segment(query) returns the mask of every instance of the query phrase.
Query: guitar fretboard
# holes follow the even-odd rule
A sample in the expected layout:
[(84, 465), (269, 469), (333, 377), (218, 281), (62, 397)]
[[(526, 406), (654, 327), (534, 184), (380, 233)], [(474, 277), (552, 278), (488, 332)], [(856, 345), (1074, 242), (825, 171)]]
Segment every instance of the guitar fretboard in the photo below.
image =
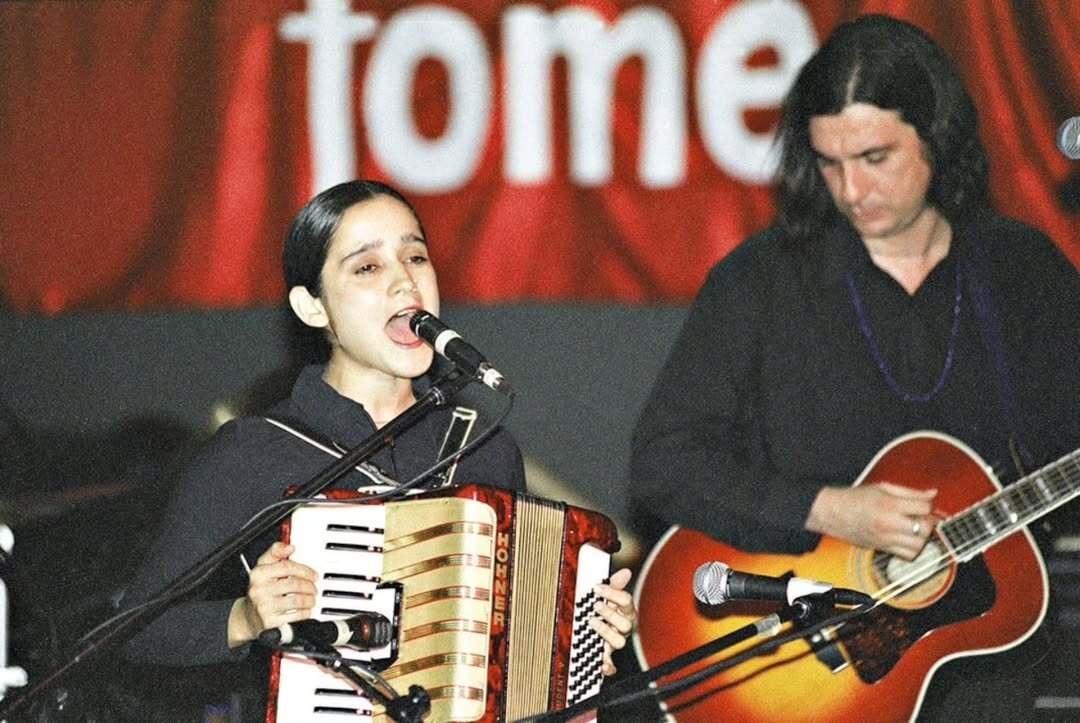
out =
[(991, 546), (999, 540), (1072, 499), (1080, 494), (1080, 450), (1077, 450), (1025, 477), (995, 494), (982, 500), (939, 525), (939, 532), (955, 556), (961, 560), (966, 560)]

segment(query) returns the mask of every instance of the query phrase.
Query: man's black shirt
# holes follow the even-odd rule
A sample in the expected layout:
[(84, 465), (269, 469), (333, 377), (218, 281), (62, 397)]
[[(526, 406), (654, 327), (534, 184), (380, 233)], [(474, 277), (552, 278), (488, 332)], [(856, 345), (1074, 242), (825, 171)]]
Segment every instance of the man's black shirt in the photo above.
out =
[[(917, 430), (936, 430), (955, 436), (1009, 478), (1011, 436), (1035, 463), (1047, 463), (1080, 445), (1080, 284), (1076, 270), (1042, 233), (1009, 219), (990, 214), (956, 225), (949, 252), (912, 296), (874, 263), (854, 230), (845, 221), (818, 243), (794, 249), (775, 226), (751, 238), (711, 270), (635, 427), (630, 485), (637, 504), (665, 521), (697, 529), (748, 551), (802, 552), (814, 548), (819, 537), (802, 529), (812, 502), (823, 485), (851, 485), (877, 452), (894, 437)], [(902, 392), (921, 394), (934, 391), (951, 351), (953, 359), (939, 391), (927, 401), (906, 401), (888, 384), (887, 372)], [(870, 328), (878, 353), (874, 354), (862, 327)], [(961, 295), (958, 320), (955, 316), (958, 269)], [(989, 327), (999, 329), (997, 344), (988, 335)], [(853, 289), (863, 310), (862, 320), (853, 301)]]

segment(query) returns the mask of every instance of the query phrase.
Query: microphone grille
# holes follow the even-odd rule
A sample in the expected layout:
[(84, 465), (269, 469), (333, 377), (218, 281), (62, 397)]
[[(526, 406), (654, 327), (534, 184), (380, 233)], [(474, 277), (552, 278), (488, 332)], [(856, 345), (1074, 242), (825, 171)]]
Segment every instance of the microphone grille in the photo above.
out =
[(419, 309), (409, 316), (409, 328), (415, 333), (419, 335), (420, 328), (431, 319), (435, 317), (423, 309)]
[(693, 582), (694, 595), (698, 601), (710, 605), (718, 605), (723, 603), (728, 599), (727, 590), (727, 585), (730, 568), (721, 562), (710, 562), (702, 565), (695, 571)]
[(1059, 149), (1064, 155), (1073, 160), (1080, 160), (1080, 116), (1075, 116), (1066, 120), (1060, 127), (1057, 134), (1057, 144)]

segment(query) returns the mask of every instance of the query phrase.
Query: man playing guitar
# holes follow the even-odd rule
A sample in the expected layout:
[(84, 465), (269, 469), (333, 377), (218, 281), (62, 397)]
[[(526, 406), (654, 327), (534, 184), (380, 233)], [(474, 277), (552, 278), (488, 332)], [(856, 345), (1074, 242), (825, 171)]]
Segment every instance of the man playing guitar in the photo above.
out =
[[(631, 475), (635, 501), (668, 522), (704, 532), (735, 550), (763, 554), (782, 569), (800, 555), (828, 554), (839, 543), (835, 568), (871, 594), (907, 574), (905, 565), (932, 554), (955, 563), (966, 557), (941, 535), (940, 524), (996, 490), (991, 477), (986, 490), (971, 492), (970, 474), (941, 477), (937, 451), (893, 449), (884, 462), (865, 468), (891, 440), (921, 429), (948, 434), (946, 457), (981, 470), (980, 456), (999, 470), (1035, 469), (1080, 446), (1080, 287), (1076, 270), (1041, 232), (995, 213), (988, 204), (986, 155), (978, 136), (976, 107), (948, 58), (925, 33), (908, 23), (882, 16), (865, 16), (840, 26), (804, 66), (783, 105), (779, 134), (778, 219), (712, 268), (646, 404), (634, 434)], [(932, 695), (923, 684), (946, 659), (1018, 645), (1032, 634), (1046, 609), (1038, 587), (1027, 594), (1036, 598), (1010, 641), (976, 641), (936, 651), (922, 667), (908, 661), (943, 638), (950, 625), (989, 615), (1010, 584), (987, 558), (989, 585), (984, 601), (952, 618), (942, 612), (963, 583), (952, 565), (927, 594), (906, 606), (936, 618), (914, 624), (903, 643), (886, 644), (896, 655), (878, 679), (832, 685), (856, 670), (803, 679), (782, 664), (747, 678), (768, 679), (792, 696), (793, 708), (776, 711), (777, 718), (824, 718), (812, 702), (835, 693), (851, 701), (836, 717), (858, 716), (886, 704), (881, 695), (900, 674), (921, 679), (882, 719), (906, 720), (918, 713), (938, 719), (1018, 720), (1031, 711), (1033, 671), (1007, 667), (1008, 683), (971, 657), (942, 669)], [(1040, 514), (1072, 496), (1033, 476), (1026, 488)], [(976, 523), (991, 533), (1033, 516), (1015, 513), (1005, 501), (993, 508), (1002, 520)], [(736, 676), (700, 695), (699, 706), (754, 684)], [(652, 612), (642, 598), (642, 638)], [(667, 596), (690, 596), (690, 587), (669, 589)], [(1038, 570), (1042, 562), (1034, 550), (1026, 567)], [(756, 697), (775, 697), (763, 687)]]

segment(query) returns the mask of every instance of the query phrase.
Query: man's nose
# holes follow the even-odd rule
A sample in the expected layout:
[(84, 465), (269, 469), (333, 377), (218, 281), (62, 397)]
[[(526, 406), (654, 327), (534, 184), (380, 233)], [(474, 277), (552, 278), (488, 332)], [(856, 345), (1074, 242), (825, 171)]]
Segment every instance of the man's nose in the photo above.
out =
[(852, 165), (847, 167), (842, 170), (842, 180), (841, 195), (844, 202), (849, 205), (854, 205), (860, 201), (865, 193), (866, 180), (864, 174), (856, 166)]

